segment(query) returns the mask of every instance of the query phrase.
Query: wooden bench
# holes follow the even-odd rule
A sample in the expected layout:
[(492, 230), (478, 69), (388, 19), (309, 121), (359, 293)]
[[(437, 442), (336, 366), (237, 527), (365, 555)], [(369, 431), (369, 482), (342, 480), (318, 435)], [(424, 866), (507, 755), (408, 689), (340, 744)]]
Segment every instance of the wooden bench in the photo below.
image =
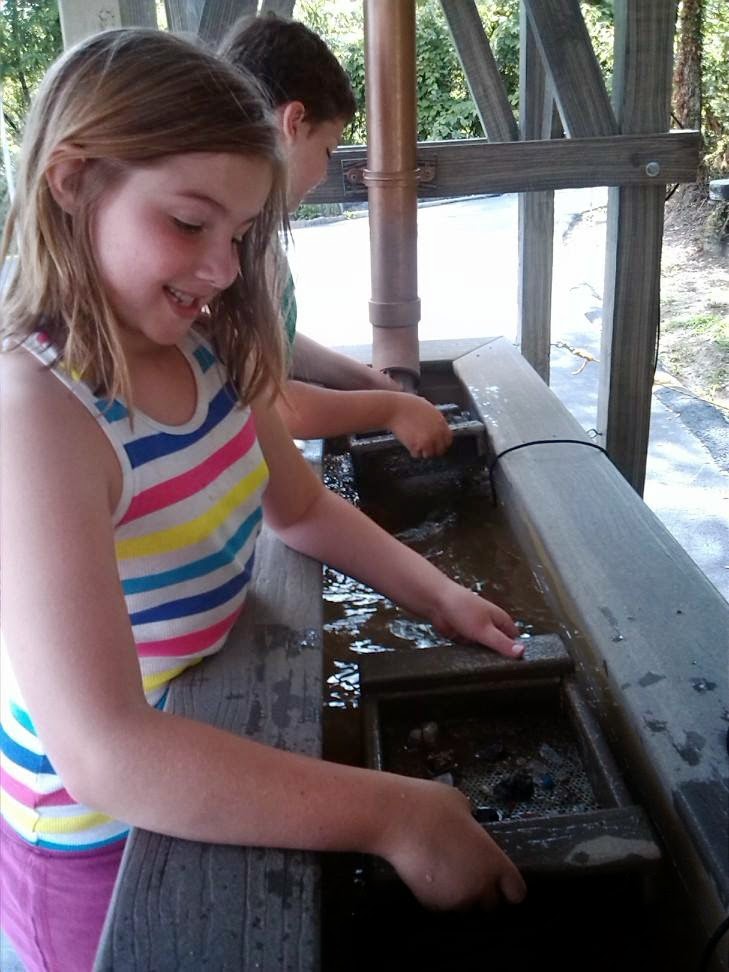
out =
[[(135, 829), (129, 837), (95, 965), (96, 972), (200, 972), (204, 970), (283, 970), (314, 972), (320, 967), (320, 874), (318, 854), (206, 844), (176, 839)], [(290, 550), (265, 528), (258, 542), (254, 578), (245, 610), (220, 653), (191, 669), (172, 683), (168, 709), (283, 749), (321, 756), (322, 663), (321, 652), (322, 605), (320, 564)], [(305, 455), (314, 466), (320, 466), (321, 444), (309, 444)]]

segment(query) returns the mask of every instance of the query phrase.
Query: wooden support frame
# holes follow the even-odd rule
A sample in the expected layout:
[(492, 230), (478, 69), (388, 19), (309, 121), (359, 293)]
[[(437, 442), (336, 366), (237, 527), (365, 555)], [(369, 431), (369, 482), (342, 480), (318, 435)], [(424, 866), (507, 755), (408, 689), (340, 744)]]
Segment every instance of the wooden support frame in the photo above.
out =
[(185, 32), (197, 34), (200, 23), (204, 0), (165, 0), (165, 7), (169, 29), (174, 32)]
[[(554, 190), (519, 194), (518, 330), (517, 337), (522, 353), (542, 379), (548, 384), (550, 373), (551, 310), (552, 294), (554, 217)], [(551, 135), (553, 112), (553, 96), (526, 12), (523, 1), (520, 5), (520, 115), (522, 139), (547, 139)]]
[[(658, 135), (645, 135), (491, 143), (481, 139), (417, 143), (417, 160), (424, 175), (418, 184), (419, 198), (448, 198), (453, 196), (616, 185), (655, 185), (655, 179), (646, 170), (647, 163), (660, 159), (661, 181), (688, 182), (694, 181), (701, 142), (699, 132), (677, 131)], [(367, 201), (367, 192), (361, 177), (366, 161), (366, 150), (363, 145), (337, 149), (330, 161), (326, 179), (306, 198), (310, 203)]]
[[(609, 192), (600, 381), (598, 400), (598, 430), (609, 455), (632, 486), (642, 495), (645, 479), (657, 334), (660, 311), (660, 274), (664, 211), (665, 183), (669, 182), (656, 161), (658, 186), (639, 188), (625, 185)], [(676, 0), (615, 0), (615, 46), (614, 101), (622, 132), (628, 134), (661, 131), (668, 125)]]
[(618, 129), (599, 66), (579, 6), (579, 0), (523, 0), (543, 62), (550, 76), (563, 124), (568, 135), (575, 138), (616, 134)]
[(506, 91), (474, 0), (441, 0), (441, 5), (460, 61), (485, 134), (490, 141), (510, 141), (518, 139), (519, 131)]
[(257, 13), (257, 0), (205, 0), (200, 19), (199, 32), (200, 37), (213, 47), (217, 45), (231, 25), (242, 15)]

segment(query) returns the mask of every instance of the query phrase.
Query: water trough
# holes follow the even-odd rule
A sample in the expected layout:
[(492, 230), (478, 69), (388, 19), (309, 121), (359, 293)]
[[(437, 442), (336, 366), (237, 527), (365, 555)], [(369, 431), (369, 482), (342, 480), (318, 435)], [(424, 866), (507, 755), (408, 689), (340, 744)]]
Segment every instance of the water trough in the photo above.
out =
[[(490, 458), (530, 440), (575, 440), (513, 451), (499, 460), (492, 473), (499, 503), (511, 523), (524, 556), (552, 604), (561, 643), (556, 664), (570, 667), (564, 675), (573, 684), (619, 769), (620, 782), (606, 785), (616, 810), (640, 808), (641, 842), (647, 833), (660, 852), (659, 879), (653, 884), (665, 909), (677, 905), (680, 921), (664, 915), (674, 937), (680, 928), (689, 970), (729, 905), (729, 868), (726, 851), (728, 781), (726, 739), (729, 711), (726, 670), (729, 607), (603, 454), (576, 443), (589, 441), (577, 423), (508, 342), (496, 340), (423, 344), (423, 390), (435, 402), (457, 402), (485, 425)], [(311, 853), (198, 844), (134, 830), (130, 838), (97, 961), (97, 969), (322, 969), (321, 858)], [(171, 690), (171, 709), (273, 744), (317, 755), (321, 753), (322, 695), (322, 586), (320, 569), (265, 533), (258, 554), (252, 606), (232, 632), (226, 651), (177, 679)], [(483, 926), (497, 937), (506, 926), (523, 939), (536, 931), (556, 907), (554, 890), (545, 890), (535, 860), (528, 908)], [(561, 889), (558, 904), (576, 919), (598, 898), (590, 876)], [(600, 885), (627, 907), (635, 894), (644, 904), (645, 882), (604, 873)], [(402, 933), (410, 920), (407, 901), (389, 908), (389, 891), (381, 893), (389, 919)], [(322, 449), (310, 448), (309, 460), (319, 468)], [(444, 920), (449, 928), (461, 928), (456, 917)], [(496, 825), (517, 831), (520, 825), (505, 821)], [(414, 652), (424, 665), (428, 652)], [(472, 681), (483, 690), (488, 679)]]

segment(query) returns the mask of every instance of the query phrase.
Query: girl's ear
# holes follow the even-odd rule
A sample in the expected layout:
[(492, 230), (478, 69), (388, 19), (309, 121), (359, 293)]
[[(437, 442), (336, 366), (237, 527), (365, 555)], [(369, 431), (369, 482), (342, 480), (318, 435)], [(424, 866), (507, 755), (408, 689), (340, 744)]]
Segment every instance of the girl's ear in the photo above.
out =
[(302, 102), (298, 101), (291, 101), (285, 103), (279, 107), (278, 112), (281, 131), (286, 142), (290, 143), (296, 140), (301, 134), (301, 127), (306, 118), (306, 109)]
[(55, 154), (45, 174), (52, 195), (57, 204), (67, 213), (73, 214), (77, 206), (81, 182), (81, 177), (86, 165), (86, 159), (77, 156), (67, 157), (60, 152)]

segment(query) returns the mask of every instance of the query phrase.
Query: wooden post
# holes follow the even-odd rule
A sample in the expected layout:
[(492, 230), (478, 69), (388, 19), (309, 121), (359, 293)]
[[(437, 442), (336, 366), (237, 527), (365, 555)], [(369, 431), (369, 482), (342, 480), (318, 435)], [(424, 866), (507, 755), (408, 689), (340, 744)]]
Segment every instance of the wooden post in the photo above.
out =
[(600, 69), (580, 9), (579, 0), (524, 0), (524, 5), (534, 32), (536, 42), (553, 85), (554, 93), (565, 130), (570, 137), (576, 138), (616, 134), (617, 127)]
[(169, 29), (174, 32), (186, 32), (197, 34), (204, 4), (204, 0), (165, 0), (165, 7)]
[(87, 37), (104, 30), (126, 26), (157, 27), (155, 0), (91, 0), (59, 0), (59, 10), (64, 48), (67, 49)]
[(518, 139), (518, 129), (502, 78), (499, 73), (493, 54), (474, 0), (441, 0), (441, 4), (484, 132), (490, 141), (509, 141)]
[[(645, 170), (657, 180), (656, 186), (614, 188), (609, 191), (600, 380), (598, 400), (598, 432), (613, 462), (640, 495), (644, 488), (658, 322), (660, 315), (660, 278), (665, 189), (665, 178), (657, 163), (647, 162)], [(615, 61), (613, 101), (622, 134), (663, 132), (668, 128), (672, 70), (672, 50), (677, 0), (615, 0)]]
[(295, 0), (262, 0), (261, 9), (262, 14), (270, 12), (276, 13), (280, 16), (288, 18), (292, 17), (295, 4)]
[[(519, 193), (519, 266), (518, 289), (518, 329), (517, 338), (522, 354), (545, 382), (549, 384), (554, 218), (554, 191)], [(520, 5), (520, 90), (519, 94), (521, 139), (525, 140), (549, 138), (552, 126), (553, 97), (526, 12), (523, 1)]]
[(202, 39), (212, 46), (216, 46), (231, 25), (242, 15), (257, 13), (257, 0), (205, 0), (199, 24), (199, 34)]
[(122, 24), (118, 0), (98, 0), (88, 3), (83, 0), (59, 0), (59, 11), (64, 49), (68, 49), (83, 39), (96, 33), (104, 30), (121, 26)]

